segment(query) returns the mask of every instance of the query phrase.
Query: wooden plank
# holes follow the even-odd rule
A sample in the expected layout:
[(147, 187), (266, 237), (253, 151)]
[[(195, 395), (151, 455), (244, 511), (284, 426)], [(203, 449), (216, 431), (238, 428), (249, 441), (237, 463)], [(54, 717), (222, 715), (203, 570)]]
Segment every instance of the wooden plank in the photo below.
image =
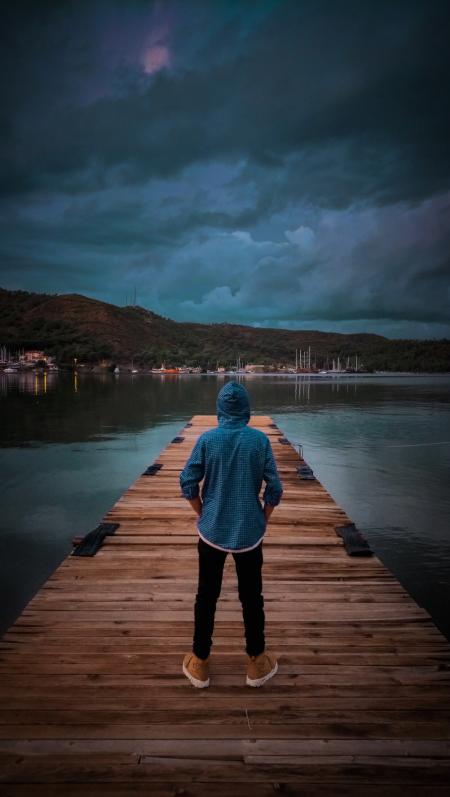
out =
[[(74, 723), (57, 723), (54, 717), (45, 723), (27, 724), (22, 722), (11, 725), (0, 723), (0, 739), (15, 743), (20, 741), (68, 739), (72, 750), (74, 740), (81, 739), (87, 741), (98, 739), (108, 742), (112, 740), (182, 740), (186, 738), (195, 739), (241, 739), (246, 734), (252, 739), (298, 740), (315, 739), (372, 739), (397, 740), (401, 738), (427, 740), (434, 745), (436, 738), (450, 740), (448, 715), (434, 721), (426, 717), (423, 721), (411, 719), (409, 711), (406, 722), (387, 715), (383, 719), (376, 721), (365, 720), (362, 712), (355, 712), (354, 718), (343, 720), (339, 717), (333, 721), (325, 718), (320, 721), (308, 722), (300, 717), (298, 722), (277, 723), (275, 712), (264, 717), (250, 716), (250, 729), (245, 715), (242, 711), (232, 724), (225, 724), (229, 719), (229, 712), (223, 711), (215, 718), (211, 718), (210, 712), (196, 713), (189, 723), (177, 724), (178, 714), (170, 711), (164, 720), (143, 724), (115, 722), (108, 726), (101, 716), (95, 722), (83, 723), (83, 715)], [(0, 749), (7, 749), (0, 741)], [(136, 749), (132, 743), (128, 749)], [(120, 743), (116, 748), (124, 749)], [(195, 725), (195, 720), (201, 724)]]
[(450, 767), (447, 760), (432, 758), (357, 756), (246, 756), (243, 761), (229, 758), (217, 759), (171, 757), (143, 756), (113, 753), (108, 753), (43, 755), (18, 756), (12, 753), (0, 754), (0, 782), (64, 783), (69, 782), (141, 782), (150, 783), (163, 781), (177, 783), (193, 780), (211, 784), (220, 781), (229, 783), (231, 789), (234, 782), (251, 784), (281, 782), (302, 784), (343, 783), (366, 785), (375, 779), (380, 786), (395, 784), (413, 784), (425, 786), (448, 785)]
[[(278, 791), (289, 797), (319, 797), (337, 797), (341, 795), (348, 797), (361, 797), (361, 784), (352, 786), (347, 783), (344, 792), (340, 783), (320, 783), (320, 794), (317, 783), (311, 783), (291, 781), (287, 783), (258, 783), (258, 797), (273, 797)], [(149, 784), (140, 784), (136, 781), (102, 782), (98, 781), (94, 783), (85, 782), (81, 784), (64, 782), (64, 797), (100, 797), (105, 794), (109, 797), (149, 797)], [(151, 785), (151, 797), (204, 797), (211, 797), (211, 783), (177, 781), (177, 785), (153, 781)], [(4, 797), (61, 797), (61, 784), (20, 783), (4, 785)], [(392, 784), (383, 787), (384, 797), (404, 797), (404, 785)], [(426, 790), (429, 797), (448, 797), (448, 784), (435, 784)], [(215, 781), (214, 786), (215, 797), (230, 797), (230, 783)], [(249, 797), (249, 784), (234, 782), (232, 789), (233, 797)], [(380, 797), (380, 787), (367, 782), (364, 786), (364, 797)], [(423, 797), (423, 785), (408, 784), (408, 797)]]
[(157, 738), (85, 739), (5, 739), (0, 740), (0, 754), (14, 753), (18, 755), (51, 755), (108, 753), (129, 754), (141, 756), (194, 759), (241, 759), (249, 756), (287, 758), (309, 756), (369, 756), (386, 758), (408, 756), (427, 758), (448, 759), (450, 751), (450, 740), (420, 739), (405, 740), (391, 739), (362, 739), (358, 736), (348, 739), (291, 739), (234, 738), (227, 736), (212, 738), (204, 732), (201, 738), (176, 738), (176, 748), (172, 739)]

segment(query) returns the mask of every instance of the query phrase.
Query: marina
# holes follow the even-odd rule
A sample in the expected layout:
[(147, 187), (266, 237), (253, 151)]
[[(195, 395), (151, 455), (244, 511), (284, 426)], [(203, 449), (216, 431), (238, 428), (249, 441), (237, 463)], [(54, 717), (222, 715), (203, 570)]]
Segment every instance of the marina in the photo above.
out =
[(375, 555), (350, 556), (337, 530), (351, 526), (351, 520), (316, 478), (304, 478), (307, 465), (269, 415), (254, 415), (250, 422), (270, 437), (285, 491), (282, 503), (274, 512), (264, 545), (264, 585), (268, 645), (279, 657), (279, 674), (260, 691), (246, 688), (242, 623), (231, 556), (227, 559), (223, 590), (218, 608), (209, 690), (195, 691), (181, 674), (181, 658), (190, 647), (196, 580), (196, 536), (194, 515), (180, 494), (178, 476), (199, 433), (217, 424), (214, 415), (194, 415), (143, 473), (101, 519), (111, 530), (93, 556), (68, 555), (6, 633), (1, 644), (1, 775), (4, 793), (10, 795), (105, 794), (207, 795), (213, 787), (216, 794), (247, 794), (250, 781), (262, 795), (281, 790), (288, 794), (389, 794), (447, 794), (450, 771), (450, 645), (423, 610)]
[(262, 363), (244, 363), (238, 355), (235, 364), (222, 365), (217, 361), (215, 368), (203, 367), (197, 364), (183, 365), (162, 363), (159, 367), (149, 367), (142, 364), (136, 367), (132, 356), (131, 363), (125, 361), (117, 362), (117, 358), (107, 359), (100, 362), (83, 362), (74, 357), (72, 363), (65, 362), (57, 365), (54, 357), (41, 350), (27, 350), (23, 349), (13, 352), (4, 345), (0, 345), (0, 373), (8, 374), (33, 372), (49, 372), (58, 371), (60, 366), (65, 370), (76, 371), (112, 372), (117, 377), (120, 373), (168, 375), (203, 374), (224, 376), (248, 374), (275, 375), (321, 376), (363, 375), (367, 370), (361, 366), (361, 362), (355, 354), (353, 367), (350, 356), (347, 356), (346, 367), (342, 366), (340, 357), (333, 358), (331, 368), (328, 356), (322, 356), (322, 367), (317, 366), (316, 355), (309, 346), (307, 350), (295, 349), (295, 367), (286, 361), (274, 364)]

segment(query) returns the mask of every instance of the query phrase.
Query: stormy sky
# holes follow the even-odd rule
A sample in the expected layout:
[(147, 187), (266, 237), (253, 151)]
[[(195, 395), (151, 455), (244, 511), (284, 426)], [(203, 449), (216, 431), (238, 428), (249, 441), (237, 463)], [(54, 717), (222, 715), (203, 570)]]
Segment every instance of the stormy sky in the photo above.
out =
[(262, 326), (348, 331), (372, 331), (392, 337), (450, 337), (450, 232), (449, 3), (438, 0), (213, 0), (30, 2), (1, 2), (1, 80), (0, 285), (7, 288), (63, 293), (76, 292), (118, 304), (137, 303), (175, 320), (226, 321)]

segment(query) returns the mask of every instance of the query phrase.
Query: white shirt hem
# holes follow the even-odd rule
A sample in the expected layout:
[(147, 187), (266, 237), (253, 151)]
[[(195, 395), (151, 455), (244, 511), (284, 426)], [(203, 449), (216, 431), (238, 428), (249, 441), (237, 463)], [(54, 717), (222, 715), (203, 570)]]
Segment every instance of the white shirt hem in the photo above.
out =
[(202, 535), (197, 526), (197, 531), (199, 536), (205, 543), (214, 548), (221, 551), (229, 553), (241, 553), (253, 550), (255, 548), (260, 544), (264, 537), (264, 533), (261, 537), (255, 544), (247, 548), (233, 549), (228, 549), (214, 544)]

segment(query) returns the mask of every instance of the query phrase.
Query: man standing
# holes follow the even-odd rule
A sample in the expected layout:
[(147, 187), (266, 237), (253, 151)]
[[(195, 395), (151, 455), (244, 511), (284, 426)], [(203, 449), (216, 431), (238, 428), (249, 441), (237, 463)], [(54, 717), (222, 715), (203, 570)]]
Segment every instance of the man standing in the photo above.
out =
[[(250, 405), (248, 393), (242, 385), (230, 380), (220, 391), (217, 398), (218, 426), (200, 435), (180, 476), (182, 495), (189, 500), (197, 515), (199, 566), (198, 588), (195, 605), (193, 651), (184, 657), (183, 672), (193, 685), (200, 688), (209, 686), (209, 660), (217, 601), (220, 596), (224, 564), (228, 552), (233, 554), (237, 573), (239, 598), (242, 605), (248, 662), (246, 683), (250, 686), (260, 686), (277, 672), (278, 665), (275, 656), (265, 651), (263, 596), (262, 591), (262, 542), (268, 520), (274, 508), (280, 501), (283, 490), (268, 437), (263, 432), (247, 426), (250, 416)], [(263, 496), (264, 507), (260, 503), (259, 495), (263, 480), (266, 484)], [(199, 482), (204, 479), (201, 498), (199, 494)]]

